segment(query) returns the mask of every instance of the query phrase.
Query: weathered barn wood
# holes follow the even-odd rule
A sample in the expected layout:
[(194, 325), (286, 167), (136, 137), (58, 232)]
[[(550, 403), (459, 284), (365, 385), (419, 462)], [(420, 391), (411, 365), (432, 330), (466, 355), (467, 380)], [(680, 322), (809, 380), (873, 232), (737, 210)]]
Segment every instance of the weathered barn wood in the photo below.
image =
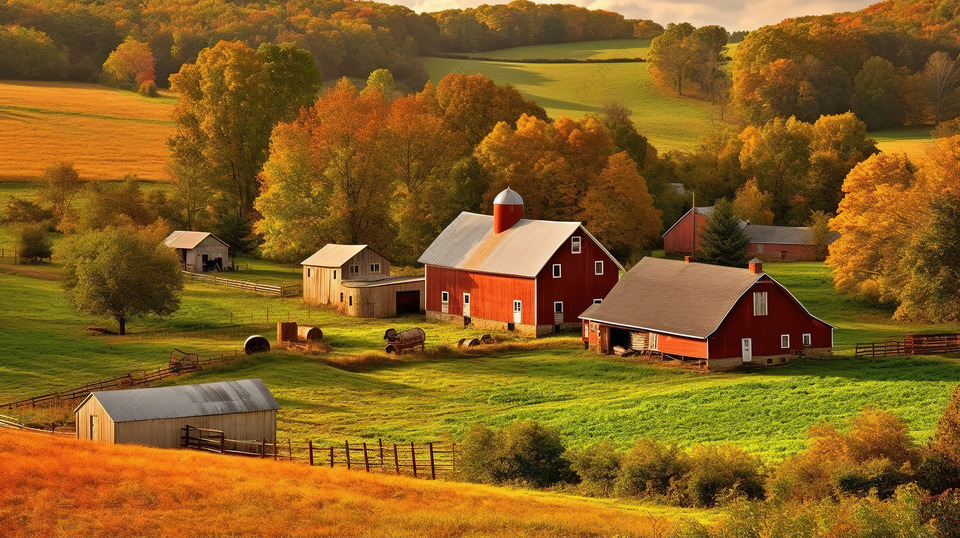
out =
[(213, 270), (221, 271), (231, 268), (228, 251), (230, 247), (224, 242), (211, 233), (191, 231), (174, 231), (164, 241), (166, 246), (175, 249), (182, 265), (184, 270), (191, 272), (200, 273)]

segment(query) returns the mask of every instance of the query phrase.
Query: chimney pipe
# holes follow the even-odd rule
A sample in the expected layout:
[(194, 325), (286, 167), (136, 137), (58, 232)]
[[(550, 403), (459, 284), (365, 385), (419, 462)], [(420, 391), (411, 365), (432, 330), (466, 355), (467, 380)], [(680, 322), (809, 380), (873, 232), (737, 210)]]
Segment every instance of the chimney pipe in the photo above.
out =
[(688, 255), (686, 256), (684, 256), (684, 262), (687, 263), (691, 263), (692, 261), (692, 257)]
[(759, 258), (755, 258), (750, 260), (748, 264), (748, 268), (751, 273), (755, 274), (759, 274), (763, 273), (762, 262)]

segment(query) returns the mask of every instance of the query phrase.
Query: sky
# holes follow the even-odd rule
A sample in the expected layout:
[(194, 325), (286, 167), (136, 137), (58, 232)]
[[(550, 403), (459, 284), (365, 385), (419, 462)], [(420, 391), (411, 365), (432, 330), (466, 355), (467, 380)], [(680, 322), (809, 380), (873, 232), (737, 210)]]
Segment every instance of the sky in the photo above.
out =
[[(721, 25), (729, 31), (756, 29), (760, 26), (777, 23), (785, 18), (860, 10), (880, 0), (652, 0), (532, 0), (538, 3), (566, 3), (578, 5), (591, 9), (601, 9), (620, 13), (629, 18), (649, 19), (664, 25), (671, 22), (689, 22), (695, 26), (714, 24)], [(439, 11), (444, 9), (474, 7), (485, 3), (490, 4), (507, 3), (508, 0), (384, 0), (390, 3), (402, 4), (418, 12)]]

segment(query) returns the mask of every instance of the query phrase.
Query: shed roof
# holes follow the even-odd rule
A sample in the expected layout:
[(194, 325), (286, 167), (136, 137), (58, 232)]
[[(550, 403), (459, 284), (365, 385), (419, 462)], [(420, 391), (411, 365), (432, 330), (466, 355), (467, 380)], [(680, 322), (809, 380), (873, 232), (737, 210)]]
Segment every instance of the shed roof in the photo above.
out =
[(225, 246), (229, 246), (224, 242), (213, 234), (208, 232), (190, 231), (173, 231), (164, 241), (165, 245), (171, 248), (188, 249), (196, 248), (200, 243), (208, 237), (212, 237)]
[(601, 303), (592, 305), (580, 315), (582, 319), (676, 335), (704, 339), (717, 330), (739, 298), (761, 279), (769, 280), (778, 286), (782, 286), (764, 273), (756, 274), (744, 269), (645, 257), (621, 278)]
[(425, 276), (399, 276), (379, 278), (359, 280), (341, 280), (341, 286), (349, 288), (366, 288), (405, 284), (419, 282), (425, 282)]
[(340, 267), (362, 251), (368, 247), (368, 245), (350, 245), (327, 244), (300, 264), (319, 267)]
[(509, 229), (497, 234), (493, 232), (493, 216), (464, 212), (449, 224), (418, 259), (420, 263), (478, 272), (535, 278), (557, 250), (579, 229), (598, 245), (618, 267), (623, 268), (611, 254), (578, 222), (521, 219)]
[(77, 408), (82, 407), (91, 396), (97, 399), (114, 422), (126, 422), (148, 420), (279, 410), (280, 406), (269, 390), (260, 379), (239, 380), (190, 385), (93, 392), (84, 399)]
[[(751, 243), (810, 245), (814, 244), (812, 228), (806, 227), (797, 227), (758, 225), (749, 224), (743, 230), (750, 240)], [(831, 243), (839, 237), (839, 233), (832, 232), (828, 238), (828, 244)]]

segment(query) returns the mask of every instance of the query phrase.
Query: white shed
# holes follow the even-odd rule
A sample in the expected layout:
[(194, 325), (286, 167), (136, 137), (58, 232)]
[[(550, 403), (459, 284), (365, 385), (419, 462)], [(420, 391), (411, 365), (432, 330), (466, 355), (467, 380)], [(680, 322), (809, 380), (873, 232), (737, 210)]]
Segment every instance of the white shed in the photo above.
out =
[(174, 231), (163, 241), (167, 246), (175, 249), (177, 253), (184, 270), (199, 273), (214, 270), (225, 270), (230, 268), (230, 264), (228, 252), (229, 246), (210, 232), (186, 231)]

